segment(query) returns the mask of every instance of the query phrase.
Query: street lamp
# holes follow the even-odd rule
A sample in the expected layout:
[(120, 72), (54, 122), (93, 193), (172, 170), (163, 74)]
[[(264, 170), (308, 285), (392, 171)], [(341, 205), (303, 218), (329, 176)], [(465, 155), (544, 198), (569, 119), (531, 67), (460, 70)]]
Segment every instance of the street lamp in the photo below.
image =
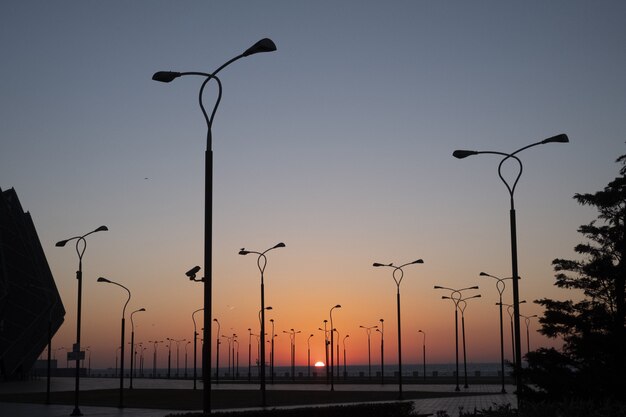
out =
[(243, 255), (254, 254), (258, 255), (257, 262), (257, 266), (260, 272), (261, 278), (261, 283), (260, 287), (261, 297), (260, 326), (261, 324), (260, 337), (260, 375), (261, 383), (262, 401), (261, 406), (266, 406), (266, 392), (265, 369), (265, 312), (264, 287), (264, 273), (267, 263), (266, 253), (274, 249), (286, 247), (284, 243), (281, 242), (262, 252), (246, 250), (244, 247), (239, 251), (239, 255)]
[[(192, 312), (192, 321), (194, 326), (193, 345), (193, 389), (196, 390), (197, 388), (197, 382), (196, 384), (197, 378), (197, 338), (198, 334), (197, 330), (197, 326), (194, 315), (198, 312), (203, 310), (203, 307)], [(216, 361), (217, 366), (219, 366), (219, 360)], [(217, 318), (213, 320), (217, 322)], [(219, 327), (219, 321), (218, 324)], [(218, 332), (219, 335), (219, 329)]]
[(426, 333), (422, 330), (418, 330), (418, 333), (422, 333), (423, 335), (423, 353), (423, 376), (424, 382), (426, 379), (426, 342), (425, 344), (426, 338)]
[(218, 328), (216, 335), (216, 384), (219, 384), (219, 372), (220, 364), (219, 357), (221, 341), (220, 340), (220, 329), (221, 327), (219, 322), (217, 318), (214, 318), (213, 321), (217, 324)]
[(499, 312), (500, 334), (501, 365), (501, 393), (506, 393), (505, 384), (504, 344), (503, 327), (503, 319), (502, 300), (502, 296), (505, 290), (506, 285), (504, 280), (511, 279), (511, 277), (505, 278), (500, 278), (489, 274), (484, 272), (480, 272), (479, 276), (483, 276), (490, 277), (496, 280), (496, 288), (499, 294)]
[(155, 378), (157, 377), (157, 351), (158, 343), (162, 343), (165, 341), (158, 341), (154, 340), (156, 341), (150, 341), (147, 343), (153, 343), (153, 373), (152, 377)]
[(379, 321), (380, 321), (380, 325), (381, 327), (375, 330), (381, 334), (381, 350), (380, 348), (381, 354), (381, 384), (384, 385), (384, 319), (381, 318)]
[(345, 343), (346, 339), (351, 335), (347, 334), (349, 335), (344, 336), (343, 343), (343, 350), (344, 368), (344, 380), (347, 380), (347, 368), (346, 351), (346, 347)]
[(456, 369), (456, 384), (455, 391), (460, 391), (459, 382), (459, 375), (458, 340), (458, 312), (459, 308), (458, 304), (462, 297), (462, 291), (478, 289), (480, 287), (475, 286), (459, 289), (454, 289), (446, 287), (435, 285), (433, 289), (442, 289), (446, 290), (451, 291), (450, 296), (442, 296), (442, 299), (448, 299), (452, 300), (455, 306), (455, 347)]
[(147, 310), (144, 308), (140, 308), (140, 309), (133, 311), (130, 316), (131, 320), (131, 351), (131, 355), (130, 376), (129, 389), (133, 389), (133, 376), (134, 368), (136, 365), (136, 363), (134, 363), (134, 354), (135, 350), (134, 343), (134, 328), (133, 315), (138, 312), (144, 312)]
[[(205, 271), (204, 290), (204, 323), (211, 323), (212, 301), (212, 215), (213, 199), (212, 193), (213, 171), (212, 130), (213, 120), (221, 99), (222, 91), (221, 81), (215, 76), (225, 67), (242, 58), (258, 53), (276, 51), (276, 45), (269, 38), (264, 38), (256, 43), (241, 54), (229, 60), (211, 73), (195, 72), (156, 72), (151, 79), (157, 81), (170, 82), (179, 77), (189, 75), (197, 75), (205, 78), (199, 91), (199, 104), (205, 119), (207, 126), (205, 161), (205, 218), (204, 241), (204, 267)], [(203, 380), (204, 384), (203, 391), (203, 414), (210, 414), (211, 410), (211, 341), (211, 326), (205, 325), (203, 339), (208, 342), (203, 344)], [(204, 88), (211, 79), (215, 79), (218, 86), (218, 96), (210, 117), (205, 110), (202, 99)]]
[(332, 313), (334, 309), (339, 308), (342, 306), (338, 304), (333, 307), (329, 310), (330, 320), (331, 343), (330, 347), (331, 359), (331, 364), (330, 369), (331, 373), (330, 375), (331, 387), (331, 391), (334, 391), (334, 352), (333, 354), (334, 348), (334, 330)]
[[(125, 349), (124, 345), (125, 329), (125, 311), (131, 297), (131, 293), (129, 289), (122, 285), (116, 282), (107, 279), (103, 277), (98, 277), (97, 282), (111, 283), (118, 286), (124, 289), (128, 293), (128, 297), (124, 305), (122, 313), (121, 326), (121, 338), (120, 371), (120, 392), (119, 407), (122, 408), (123, 406), (123, 398), (124, 362), (124, 353)], [(131, 353), (131, 359), (132, 357), (132, 351)]]
[(391, 263), (387, 264), (377, 263), (372, 264), (375, 267), (389, 267), (394, 269), (392, 275), (397, 287), (397, 316), (398, 350), (398, 366), (399, 368), (398, 375), (399, 399), (402, 399), (403, 395), (402, 390), (402, 366), (401, 343), (401, 325), (400, 302), (400, 284), (403, 278), (404, 273), (402, 268), (409, 265), (416, 264), (423, 264), (422, 258), (399, 266), (395, 266)]
[(329, 363), (328, 344), (329, 346), (328, 333), (327, 326), (328, 320), (324, 320), (324, 328), (319, 328), (317, 329), (324, 332), (324, 340), (325, 360), (326, 378), (326, 382), (329, 383), (329, 377), (330, 379), (329, 370)]
[(274, 319), (270, 319), (271, 325), (272, 325), (271, 340), (271, 344), (270, 365), (270, 374), (271, 382), (273, 385), (274, 381), (274, 359), (275, 343), (274, 339), (277, 335), (275, 333), (275, 323)]
[(76, 273), (76, 278), (78, 282), (77, 319), (76, 342), (73, 349), (76, 363), (75, 382), (75, 406), (71, 416), (81, 416), (83, 415), (79, 407), (80, 368), (80, 356), (81, 316), (82, 294), (82, 260), (86, 247), (87, 243), (85, 238), (91, 234), (102, 231), (108, 231), (107, 227), (103, 225), (92, 231), (81, 236), (77, 236), (64, 240), (60, 241), (55, 244), (56, 247), (64, 247), (69, 241), (76, 240), (75, 248), (79, 259), (78, 269)]
[(530, 350), (529, 328), (529, 326), (531, 318), (539, 317), (536, 314), (534, 315), (528, 316), (520, 315), (525, 319), (527, 338), (527, 356)]
[(459, 309), (461, 312), (462, 329), (463, 349), (464, 371), (464, 388), (468, 388), (467, 373), (466, 348), (465, 327), (464, 312), (467, 306), (467, 300), (474, 298), (480, 298), (482, 295), (478, 294), (466, 298), (460, 299), (458, 303)]
[[(507, 307), (507, 312), (510, 317), (511, 342), (512, 342), (511, 346), (512, 350), (512, 358), (514, 369), (517, 369), (515, 363), (516, 365), (516, 348), (514, 332), (514, 315), (512, 310), (513, 306), (512, 304), (500, 303), (496, 303), (497, 306), (499, 304)], [(518, 303), (521, 304), (526, 303), (526, 300), (523, 300)]]
[(314, 335), (312, 334), (311, 333), (307, 339), (307, 378), (310, 378), (311, 369), (310, 352), (310, 340)]
[(371, 330), (373, 329), (377, 329), (377, 326), (372, 326), (368, 327), (361, 325), (358, 327), (365, 329), (367, 334), (368, 350), (368, 379), (371, 380)]
[[(568, 143), (569, 140), (566, 134), (560, 134), (523, 147), (511, 153), (507, 153), (495, 151), (486, 151), (454, 150), (453, 156), (460, 159), (473, 155), (484, 154), (493, 154), (503, 157), (498, 166), (498, 174), (508, 191), (510, 199), (510, 224), (511, 246), (511, 253), (513, 288), (514, 329), (515, 337), (515, 377), (517, 389), (518, 399), (522, 392), (521, 365), (520, 330), (520, 325), (519, 290), (518, 283), (519, 277), (518, 273), (516, 215), (514, 203), (514, 194), (516, 186), (522, 174), (523, 168), (522, 162), (516, 155), (524, 150), (538, 145), (552, 143)], [(519, 170), (512, 183), (507, 181), (502, 174), (502, 167), (504, 162), (511, 159), (517, 162)]]

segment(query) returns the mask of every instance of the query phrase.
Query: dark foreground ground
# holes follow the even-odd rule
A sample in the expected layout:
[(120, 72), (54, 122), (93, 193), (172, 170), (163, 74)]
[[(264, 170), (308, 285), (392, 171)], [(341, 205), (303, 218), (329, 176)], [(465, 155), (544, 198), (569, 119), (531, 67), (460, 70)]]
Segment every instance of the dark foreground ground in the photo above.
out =
[[(335, 404), (361, 402), (370, 402), (393, 401), (398, 400), (398, 392), (372, 391), (336, 391), (272, 390), (266, 392), (266, 399), (268, 407), (289, 406), (298, 406), (322, 404)], [(180, 410), (197, 410), (202, 409), (202, 390), (170, 389), (136, 389), (124, 391), (124, 406), (130, 408), (142, 408)], [(221, 390), (212, 392), (212, 409), (237, 409), (255, 407), (259, 407), (261, 403), (261, 393), (257, 390)], [(119, 403), (119, 389), (103, 389), (85, 391), (80, 393), (80, 405), (93, 406), (118, 407)], [(26, 393), (0, 394), (0, 402), (45, 404), (46, 394), (40, 392)], [(426, 392), (414, 391), (404, 392), (403, 399), (408, 400), (431, 398), (440, 398), (482, 395), (478, 393)], [(51, 392), (50, 404), (58, 404), (73, 405), (75, 400), (73, 391)]]

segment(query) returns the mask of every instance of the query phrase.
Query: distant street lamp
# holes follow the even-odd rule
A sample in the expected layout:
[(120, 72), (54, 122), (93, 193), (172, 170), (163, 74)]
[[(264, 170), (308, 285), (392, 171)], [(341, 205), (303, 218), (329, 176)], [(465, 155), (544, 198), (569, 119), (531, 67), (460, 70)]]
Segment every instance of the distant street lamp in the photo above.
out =
[[(207, 127), (205, 162), (205, 217), (204, 240), (204, 267), (205, 271), (204, 292), (204, 333), (203, 338), (206, 342), (203, 346), (203, 413), (207, 415), (211, 413), (211, 346), (212, 298), (212, 239), (213, 175), (212, 128), (213, 120), (221, 99), (222, 91), (222, 83), (216, 75), (224, 68), (241, 58), (258, 53), (276, 51), (276, 46), (272, 40), (266, 38), (259, 41), (242, 53), (223, 64), (211, 73), (195, 72), (173, 72), (159, 71), (152, 76), (153, 81), (170, 82), (181, 76), (193, 75), (205, 77), (199, 92), (199, 104), (205, 119)], [(202, 99), (204, 88), (212, 78), (218, 83), (218, 96), (210, 117), (205, 110)]]
[(275, 346), (275, 342), (274, 340), (277, 335), (275, 333), (275, 323), (274, 319), (270, 319), (271, 324), (272, 328), (271, 335), (271, 344), (270, 365), (270, 374), (271, 382), (273, 385), (274, 381), (274, 358)]
[(464, 369), (464, 388), (468, 388), (467, 371), (466, 346), (465, 329), (464, 312), (467, 306), (467, 300), (474, 298), (480, 298), (482, 295), (478, 294), (459, 300), (458, 307), (461, 312), (462, 330), (463, 347)]
[(264, 273), (267, 263), (266, 253), (274, 249), (286, 247), (284, 243), (281, 242), (262, 252), (246, 250), (244, 247), (239, 251), (239, 255), (243, 255), (254, 254), (258, 255), (257, 260), (257, 264), (261, 277), (260, 291), (261, 293), (261, 311), (260, 322), (261, 326), (260, 337), (260, 373), (262, 397), (261, 406), (266, 406), (266, 392), (265, 369), (265, 309), (264, 286)]
[(361, 325), (358, 327), (365, 329), (367, 334), (368, 352), (368, 379), (371, 380), (371, 330), (373, 329), (377, 329), (377, 326), (372, 326), (368, 327)]
[[(511, 343), (512, 353), (512, 358), (514, 369), (517, 369), (516, 364), (516, 347), (514, 331), (514, 322), (513, 305), (504, 303), (495, 303), (507, 307), (507, 312), (510, 317), (510, 323), (511, 337), (512, 345)], [(518, 303), (521, 304), (526, 303), (526, 300), (523, 300)]]
[(319, 328), (317, 329), (324, 332), (324, 340), (325, 360), (326, 378), (326, 382), (328, 383), (330, 382), (329, 365), (330, 364), (328, 350), (329, 341), (328, 338), (328, 333), (327, 326), (328, 320), (324, 320), (324, 328)]
[(248, 328), (249, 334), (248, 354), (248, 382), (251, 382), (251, 338), (253, 334), (251, 328)]
[[(526, 149), (539, 145), (551, 143), (567, 143), (569, 140), (566, 134), (560, 134), (523, 147), (511, 153), (507, 153), (495, 151), (485, 151), (455, 150), (452, 155), (459, 159), (474, 155), (483, 154), (493, 154), (503, 157), (498, 166), (498, 174), (508, 191), (510, 199), (510, 224), (512, 263), (514, 323), (515, 339), (515, 377), (517, 389), (518, 401), (523, 389), (521, 373), (520, 323), (519, 296), (518, 281), (519, 279), (518, 270), (516, 224), (516, 215), (514, 201), (514, 192), (523, 170), (523, 166), (521, 161), (516, 155)], [(512, 184), (506, 180), (502, 174), (502, 165), (509, 160), (514, 160), (519, 165), (519, 170)]]
[(530, 347), (529, 328), (531, 318), (535, 318), (538, 317), (535, 313), (535, 315), (527, 316), (521, 315), (525, 320), (526, 327), (527, 345), (527, 356), (530, 351)]
[[(123, 406), (123, 393), (124, 385), (123, 387), (124, 373), (124, 353), (125, 349), (124, 345), (125, 329), (125, 311), (131, 297), (131, 293), (129, 289), (122, 285), (116, 282), (107, 279), (103, 277), (98, 277), (97, 282), (111, 283), (118, 286), (124, 289), (128, 293), (128, 297), (125, 303), (122, 311), (121, 328), (121, 338), (120, 373), (120, 384), (119, 407), (122, 408)], [(131, 359), (132, 357), (132, 351), (131, 353)]]
[(387, 264), (377, 263), (377, 262), (372, 265), (375, 267), (389, 267), (393, 269), (392, 275), (397, 287), (397, 317), (398, 349), (398, 377), (399, 399), (403, 399), (402, 384), (402, 360), (401, 337), (401, 325), (400, 302), (400, 286), (404, 273), (402, 268), (409, 265), (416, 264), (423, 264), (422, 258), (414, 261), (406, 263), (397, 267), (391, 263)]
[(311, 370), (310, 350), (310, 340), (314, 335), (312, 334), (311, 333), (307, 339), (307, 378), (310, 378)]
[(512, 279), (511, 277), (505, 278), (500, 278), (489, 274), (484, 272), (480, 272), (479, 276), (484, 276), (494, 278), (496, 281), (496, 288), (499, 294), (499, 312), (500, 334), (501, 365), (501, 393), (506, 393), (505, 384), (505, 371), (504, 348), (503, 322), (502, 297), (506, 287), (505, 280)]
[[(192, 320), (194, 328), (193, 343), (193, 389), (196, 390), (197, 388), (197, 338), (198, 334), (197, 329), (197, 325), (195, 319), (195, 314), (198, 312), (203, 310), (203, 307), (192, 312), (191, 317), (192, 315)], [(219, 362), (220, 361), (216, 360), (216, 366), (219, 367)], [(213, 320), (217, 322), (217, 318)], [(218, 323), (218, 329), (219, 327), (219, 321)], [(219, 335), (219, 329), (218, 332)]]
[(152, 378), (156, 378), (157, 376), (157, 349), (158, 343), (162, 343), (165, 341), (158, 341), (154, 340), (156, 341), (150, 341), (147, 343), (153, 343), (153, 373)]
[(343, 350), (344, 368), (344, 379), (347, 380), (347, 366), (346, 351), (346, 347), (345, 343), (346, 339), (351, 335), (347, 334), (349, 335), (344, 336), (343, 343)]
[(334, 391), (334, 335), (334, 330), (332, 313), (334, 309), (339, 308), (342, 306), (338, 304), (333, 307), (332, 307), (329, 312), (330, 318), (331, 344), (330, 348), (331, 356), (331, 364), (330, 368), (331, 372), (330, 376), (331, 384), (331, 391)]
[(459, 382), (459, 373), (458, 330), (458, 318), (459, 302), (462, 298), (462, 291), (478, 289), (480, 287), (475, 286), (459, 289), (454, 289), (440, 286), (436, 285), (433, 289), (442, 289), (447, 290), (451, 292), (450, 296), (442, 296), (442, 299), (449, 299), (453, 301), (455, 308), (455, 347), (456, 369), (456, 384), (455, 391), (460, 391)]
[(220, 340), (220, 329), (221, 327), (219, 322), (217, 318), (213, 318), (213, 321), (217, 324), (218, 328), (217, 332), (216, 333), (216, 384), (219, 384), (219, 380), (220, 362), (219, 358), (221, 341)]
[(76, 240), (75, 248), (79, 259), (78, 271), (76, 273), (76, 278), (78, 282), (77, 320), (76, 341), (72, 350), (74, 352), (76, 364), (75, 377), (75, 398), (74, 409), (70, 416), (81, 416), (83, 415), (79, 407), (80, 375), (80, 361), (81, 327), (82, 286), (82, 260), (86, 247), (87, 243), (85, 238), (94, 233), (102, 231), (108, 231), (107, 227), (103, 225), (92, 231), (81, 236), (77, 236), (64, 240), (60, 241), (55, 244), (56, 247), (64, 247), (69, 241)]
[(422, 351), (423, 355), (423, 376), (424, 382), (426, 379), (426, 333), (422, 330), (418, 330), (418, 333), (422, 333), (423, 335), (423, 343), (422, 347), (423, 347)]
[(135, 354), (134, 356), (135, 349), (134, 342), (134, 326), (133, 315), (138, 312), (144, 312), (147, 310), (144, 308), (140, 308), (140, 309), (133, 311), (130, 316), (131, 320), (131, 352), (134, 354), (131, 354), (130, 376), (129, 381), (129, 389), (133, 389), (133, 375), (136, 364), (134, 361)]
[(379, 321), (380, 321), (380, 327), (375, 330), (381, 334), (381, 346), (380, 350), (381, 354), (381, 384), (384, 385), (384, 319), (381, 318)]

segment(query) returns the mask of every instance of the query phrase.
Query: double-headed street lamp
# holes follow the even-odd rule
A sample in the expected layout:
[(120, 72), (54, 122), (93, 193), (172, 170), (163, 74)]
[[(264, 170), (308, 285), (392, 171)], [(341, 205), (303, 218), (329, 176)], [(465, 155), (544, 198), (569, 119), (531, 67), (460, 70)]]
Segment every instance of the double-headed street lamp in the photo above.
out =
[[(515, 377), (517, 389), (518, 399), (522, 392), (521, 363), (520, 332), (520, 316), (519, 301), (517, 245), (516, 226), (516, 216), (514, 202), (514, 194), (516, 186), (522, 174), (523, 166), (521, 160), (515, 155), (529, 148), (539, 145), (551, 143), (567, 143), (569, 140), (566, 134), (560, 134), (523, 147), (513, 152), (509, 153), (494, 151), (486, 151), (454, 150), (453, 156), (460, 159), (479, 154), (493, 154), (503, 157), (498, 166), (498, 174), (508, 191), (510, 199), (510, 222), (512, 275), (513, 283), (513, 299), (514, 319), (515, 341)], [(513, 160), (518, 163), (519, 170), (513, 181), (507, 181), (502, 174), (502, 168), (504, 163), (509, 160)]]
[(464, 371), (464, 388), (468, 388), (467, 371), (466, 349), (465, 326), (464, 316), (464, 312), (467, 306), (467, 300), (475, 298), (480, 298), (482, 295), (478, 294), (466, 298), (460, 299), (458, 303), (459, 309), (461, 311), (462, 331), (463, 349)]
[(535, 318), (538, 317), (535, 313), (534, 315), (528, 316), (520, 315), (521, 317), (525, 319), (526, 328), (527, 344), (527, 356), (530, 351), (530, 347), (529, 328), (531, 318)]
[(81, 416), (83, 415), (79, 407), (80, 375), (80, 365), (81, 321), (82, 291), (82, 260), (87, 244), (85, 237), (94, 233), (102, 231), (108, 231), (107, 227), (103, 225), (92, 231), (81, 236), (77, 236), (64, 240), (60, 241), (55, 244), (56, 247), (63, 247), (70, 241), (76, 240), (75, 248), (79, 259), (78, 269), (76, 273), (76, 278), (78, 282), (77, 319), (76, 342), (72, 351), (75, 356), (76, 365), (75, 380), (75, 400), (74, 409), (71, 415), (74, 416)]
[(397, 267), (391, 263), (387, 264), (377, 263), (373, 263), (373, 267), (389, 267), (394, 269), (392, 275), (397, 287), (397, 317), (398, 349), (398, 368), (399, 366), (398, 375), (399, 399), (403, 399), (402, 384), (402, 365), (401, 342), (401, 325), (400, 302), (400, 286), (404, 273), (402, 268), (409, 265), (416, 264), (423, 264), (422, 258), (414, 261), (406, 263)]
[(274, 340), (277, 335), (275, 333), (275, 323), (274, 319), (270, 319), (271, 325), (272, 325), (271, 338), (271, 343), (270, 364), (270, 378), (272, 385), (274, 382), (274, 360), (275, 344), (275, 340)]
[(156, 341), (150, 341), (147, 343), (153, 343), (153, 371), (152, 378), (157, 378), (157, 348), (159, 343), (164, 343), (164, 341), (163, 340), (159, 341), (155, 340)]
[(475, 286), (459, 289), (454, 289), (440, 286), (436, 285), (433, 289), (441, 289), (451, 291), (450, 296), (442, 296), (442, 299), (449, 299), (453, 301), (455, 308), (455, 348), (456, 370), (456, 384), (455, 391), (460, 391), (459, 382), (459, 374), (458, 333), (458, 318), (459, 302), (462, 298), (462, 291), (478, 289), (480, 287)]
[(133, 311), (130, 316), (131, 320), (131, 359), (129, 383), (129, 389), (133, 389), (133, 374), (136, 364), (134, 361), (135, 354), (134, 356), (135, 349), (134, 344), (134, 326), (133, 315), (136, 313), (140, 312), (144, 312), (147, 310), (144, 308), (140, 308), (140, 309)]
[(330, 321), (331, 343), (330, 349), (331, 357), (331, 366), (330, 368), (331, 372), (330, 376), (331, 386), (331, 391), (334, 391), (334, 336), (334, 332), (335, 330), (333, 324), (333, 320), (332, 313), (334, 309), (341, 308), (341, 305), (338, 304), (333, 307), (329, 310)]
[[(213, 163), (212, 140), (212, 128), (213, 120), (221, 99), (222, 91), (221, 81), (216, 76), (221, 70), (239, 59), (258, 53), (276, 51), (276, 46), (272, 40), (265, 38), (256, 43), (241, 54), (229, 60), (211, 73), (197, 72), (158, 72), (153, 75), (152, 80), (163, 82), (170, 82), (179, 77), (190, 75), (205, 77), (199, 92), (199, 104), (207, 124), (205, 167), (205, 218), (204, 241), (204, 267), (205, 271), (204, 290), (204, 340), (207, 342), (203, 344), (203, 414), (210, 414), (211, 410), (211, 333), (212, 291), (212, 209), (213, 205), (212, 192)], [(209, 118), (204, 106), (202, 97), (206, 84), (214, 78), (218, 86), (218, 96)]]
[[(122, 408), (123, 406), (123, 393), (124, 385), (123, 387), (124, 373), (124, 353), (125, 349), (124, 345), (125, 329), (125, 311), (131, 297), (131, 293), (129, 289), (122, 285), (116, 282), (107, 279), (103, 277), (98, 277), (97, 282), (111, 283), (118, 286), (124, 289), (128, 293), (128, 297), (125, 303), (122, 311), (121, 326), (121, 338), (120, 373), (120, 384), (119, 407)], [(131, 353), (131, 359), (132, 357), (132, 351)]]
[[(512, 358), (514, 369), (517, 369), (515, 363), (516, 365), (516, 352), (515, 348), (516, 344), (515, 342), (514, 327), (514, 322), (513, 305), (504, 303), (496, 303), (496, 305), (501, 305), (507, 307), (507, 312), (510, 317), (510, 323), (511, 337), (512, 345), (511, 343), (512, 353)], [(526, 303), (526, 300), (523, 300), (518, 303), (521, 304)]]
[(499, 294), (499, 312), (500, 334), (501, 365), (501, 393), (506, 393), (505, 384), (504, 344), (503, 327), (503, 318), (502, 301), (502, 297), (506, 287), (505, 280), (512, 279), (511, 277), (505, 278), (501, 278), (484, 272), (480, 272), (479, 276), (484, 276), (494, 278), (496, 281), (496, 288)]
[[(197, 329), (197, 325), (195, 319), (195, 314), (203, 310), (203, 307), (192, 312), (191, 317), (192, 315), (192, 320), (194, 328), (193, 343), (193, 357), (194, 355), (193, 362), (193, 389), (196, 390), (197, 388), (197, 338), (198, 334)], [(216, 321), (218, 319), (213, 319)], [(218, 333), (219, 335), (219, 330)]]
[(262, 252), (247, 250), (243, 248), (239, 251), (239, 255), (243, 255), (254, 254), (258, 255), (257, 260), (257, 266), (260, 272), (261, 280), (260, 288), (261, 296), (260, 323), (260, 373), (262, 398), (261, 405), (263, 408), (266, 404), (266, 392), (265, 369), (265, 312), (264, 287), (264, 273), (267, 263), (266, 253), (277, 248), (282, 248), (287, 245), (281, 242)]
[(372, 329), (377, 329), (378, 326), (371, 326), (367, 327), (367, 326), (360, 325), (359, 327), (365, 329), (366, 333), (367, 333), (368, 351), (368, 379), (371, 380), (371, 333)]

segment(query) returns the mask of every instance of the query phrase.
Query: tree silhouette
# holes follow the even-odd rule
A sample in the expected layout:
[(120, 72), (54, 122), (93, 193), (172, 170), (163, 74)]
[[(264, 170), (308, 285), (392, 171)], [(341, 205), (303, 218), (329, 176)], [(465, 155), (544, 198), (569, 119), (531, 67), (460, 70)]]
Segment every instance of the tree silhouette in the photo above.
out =
[(562, 337), (564, 344), (562, 351), (542, 348), (527, 355), (529, 367), (524, 370), (526, 380), (539, 389), (528, 390), (536, 395), (553, 400), (568, 398), (595, 398), (612, 397), (620, 401), (626, 401), (624, 380), (625, 333), (626, 234), (626, 155), (622, 155), (616, 161), (621, 167), (618, 176), (601, 191), (590, 194), (577, 194), (573, 197), (579, 204), (594, 207), (599, 213), (597, 219), (586, 225), (580, 226), (578, 230), (587, 241), (576, 246), (575, 250), (580, 256), (576, 260), (555, 259), (553, 263), (557, 287), (577, 291), (574, 300), (559, 301), (546, 298), (534, 301), (545, 308), (544, 316), (540, 318), (541, 333), (552, 338)]

